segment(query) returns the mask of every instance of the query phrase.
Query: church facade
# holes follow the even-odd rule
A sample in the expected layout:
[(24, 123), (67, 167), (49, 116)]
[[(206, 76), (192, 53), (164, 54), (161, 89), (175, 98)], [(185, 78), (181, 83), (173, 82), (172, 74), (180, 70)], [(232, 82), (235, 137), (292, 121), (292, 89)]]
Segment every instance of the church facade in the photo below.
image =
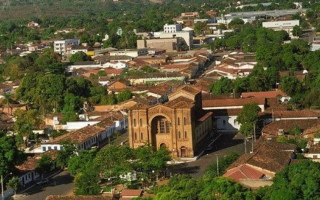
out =
[(155, 149), (166, 148), (170, 151), (173, 157), (194, 157), (203, 148), (201, 145), (205, 139), (209, 137), (213, 132), (213, 117), (211, 112), (205, 112), (202, 108), (202, 104), (201, 91), (189, 85), (184, 85), (169, 96), (169, 101), (163, 104), (158, 104), (152, 106), (140, 103), (131, 108), (128, 113), (129, 144), (131, 148), (136, 148), (145, 145), (152, 145)]

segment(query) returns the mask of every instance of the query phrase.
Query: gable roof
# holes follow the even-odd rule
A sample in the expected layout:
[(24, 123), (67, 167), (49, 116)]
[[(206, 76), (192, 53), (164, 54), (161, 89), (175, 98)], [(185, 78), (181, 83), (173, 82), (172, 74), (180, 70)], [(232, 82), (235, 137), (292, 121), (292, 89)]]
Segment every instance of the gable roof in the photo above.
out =
[(236, 181), (238, 181), (242, 179), (259, 179), (263, 177), (264, 175), (265, 174), (260, 171), (247, 164), (243, 164), (228, 170), (223, 176), (223, 177), (227, 177), (232, 179)]
[(194, 106), (194, 101), (193, 101), (188, 98), (181, 96), (179, 96), (179, 97), (173, 100), (171, 100), (164, 104), (164, 105), (169, 107), (172, 108), (189, 108)]
[(266, 100), (264, 99), (266, 98), (240, 98), (238, 99), (219, 99), (203, 100), (202, 103), (203, 107), (219, 107), (236, 106), (242, 106), (249, 103), (256, 103), (259, 105), (264, 105)]
[(255, 92), (245, 92), (241, 94), (241, 97), (244, 98), (249, 98), (253, 97), (262, 98), (277, 98), (279, 96), (284, 97), (288, 97), (288, 95), (281, 90), (276, 90), (274, 91)]
[(49, 142), (49, 143), (54, 144), (58, 144), (63, 141), (70, 140), (73, 142), (77, 143), (81, 143), (85, 141), (89, 138), (94, 136), (105, 130), (105, 129), (99, 126), (98, 126), (92, 125), (94, 126), (87, 126), (78, 130), (67, 133), (64, 135), (58, 137)]
[(248, 164), (275, 173), (280, 172), (282, 169), (290, 164), (292, 152), (296, 149), (295, 145), (280, 143), (276, 142), (272, 140), (267, 140), (259, 139), (254, 148), (254, 153), (250, 153), (244, 154), (238, 158), (235, 162), (230, 165), (228, 169), (233, 169), (231, 168), (237, 167), (243, 164)]

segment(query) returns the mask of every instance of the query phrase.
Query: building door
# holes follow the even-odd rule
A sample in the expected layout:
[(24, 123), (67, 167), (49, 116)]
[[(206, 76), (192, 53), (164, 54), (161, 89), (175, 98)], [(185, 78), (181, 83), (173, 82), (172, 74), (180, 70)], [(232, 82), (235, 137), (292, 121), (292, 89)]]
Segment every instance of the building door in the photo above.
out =
[(187, 156), (186, 153), (186, 147), (182, 146), (180, 149), (181, 158), (182, 157), (186, 157)]

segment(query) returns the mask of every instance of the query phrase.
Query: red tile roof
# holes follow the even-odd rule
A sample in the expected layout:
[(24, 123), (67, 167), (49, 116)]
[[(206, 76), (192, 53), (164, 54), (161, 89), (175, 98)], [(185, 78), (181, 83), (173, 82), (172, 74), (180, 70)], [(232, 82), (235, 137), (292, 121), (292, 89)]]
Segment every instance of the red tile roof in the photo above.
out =
[(199, 117), (198, 121), (202, 122), (209, 118), (211, 116), (212, 116), (213, 113), (211, 112), (209, 112), (207, 113), (200, 118)]
[(241, 94), (241, 97), (244, 98), (258, 97), (259, 98), (277, 98), (279, 96), (284, 97), (288, 97), (288, 95), (282, 91), (280, 90), (276, 90), (274, 91), (257, 92), (246, 92)]
[(125, 189), (121, 192), (121, 196), (123, 197), (132, 196), (138, 197), (142, 195), (143, 190), (137, 189)]
[(265, 175), (262, 172), (247, 164), (243, 164), (228, 170), (223, 176), (223, 177), (227, 177), (233, 179), (233, 180), (238, 181), (242, 179), (259, 179), (263, 177)]
[(220, 107), (237, 106), (242, 106), (249, 103), (256, 103), (259, 105), (264, 105), (266, 101), (265, 98), (241, 98), (237, 99), (221, 99), (203, 100), (202, 103), (203, 107)]
[(123, 71), (123, 69), (117, 69), (109, 67), (107, 68), (104, 69), (104, 70), (107, 74), (111, 74), (120, 75)]
[(320, 124), (320, 120), (318, 119), (310, 119), (306, 120), (285, 120), (275, 121), (269, 124), (268, 124), (263, 128), (262, 133), (265, 136), (274, 136), (274, 137), (278, 136), (278, 133), (279, 129), (283, 129), (284, 132), (287, 132), (291, 130), (296, 126), (303, 130), (307, 129), (318, 124)]
[(78, 130), (67, 133), (64, 135), (58, 137), (51, 141), (49, 142), (52, 144), (58, 144), (63, 141), (67, 140), (71, 140), (73, 142), (77, 143), (81, 143), (85, 141), (89, 138), (94, 136), (105, 130), (104, 128), (98, 126), (92, 125), (94, 126), (87, 126)]

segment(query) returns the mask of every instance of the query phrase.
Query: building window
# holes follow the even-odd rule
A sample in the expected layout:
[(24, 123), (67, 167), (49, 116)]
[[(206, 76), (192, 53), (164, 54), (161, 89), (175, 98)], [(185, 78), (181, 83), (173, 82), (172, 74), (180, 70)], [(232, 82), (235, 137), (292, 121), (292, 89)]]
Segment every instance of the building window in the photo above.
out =
[(50, 145), (48, 148), (48, 150), (51, 150), (52, 149)]
[(180, 124), (180, 118), (178, 116), (177, 122), (179, 126)]
[(142, 126), (142, 119), (140, 119), (140, 126)]
[(160, 124), (160, 133), (164, 133), (165, 131), (165, 121), (162, 121), (161, 119)]
[(54, 146), (54, 150), (57, 150), (58, 149), (57, 146)]
[(45, 153), (46, 150), (46, 147), (42, 147), (42, 149)]
[(181, 132), (179, 130), (178, 135), (179, 140), (181, 137)]
[(134, 133), (134, 137), (136, 141), (137, 139), (137, 133)]
[(185, 131), (184, 136), (185, 140), (187, 137), (187, 132)]
[(140, 135), (140, 139), (143, 140), (143, 133), (141, 131)]
[(186, 118), (184, 116), (184, 125), (186, 125)]
[(134, 119), (134, 128), (136, 125), (136, 119)]

